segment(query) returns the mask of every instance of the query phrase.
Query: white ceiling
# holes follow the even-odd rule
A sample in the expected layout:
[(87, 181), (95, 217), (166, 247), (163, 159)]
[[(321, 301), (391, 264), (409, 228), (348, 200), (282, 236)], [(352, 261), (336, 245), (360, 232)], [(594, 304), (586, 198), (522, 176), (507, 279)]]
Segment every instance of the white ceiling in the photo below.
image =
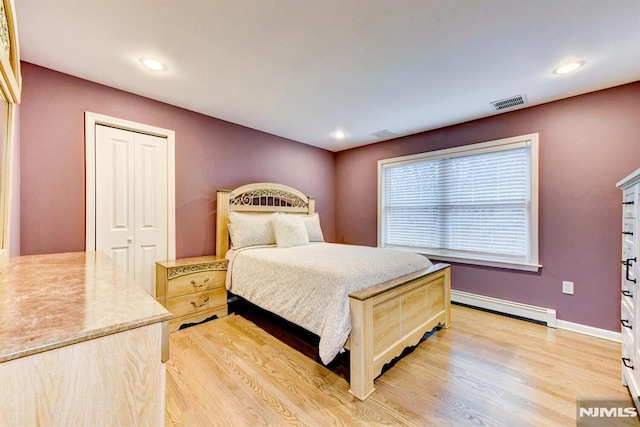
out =
[[(530, 106), (640, 80), (640, 0), (158, 0), (15, 0), (22, 60), (38, 65), (290, 139), (334, 151), (380, 141), (370, 133), (386, 129), (403, 136), (496, 114), (489, 102), (525, 93)], [(168, 65), (168, 71), (155, 73), (143, 68), (138, 60), (145, 55), (159, 58)], [(570, 75), (553, 75), (553, 69), (571, 59), (587, 61), (582, 69)], [(331, 136), (337, 130), (344, 130), (348, 136), (340, 141)]]

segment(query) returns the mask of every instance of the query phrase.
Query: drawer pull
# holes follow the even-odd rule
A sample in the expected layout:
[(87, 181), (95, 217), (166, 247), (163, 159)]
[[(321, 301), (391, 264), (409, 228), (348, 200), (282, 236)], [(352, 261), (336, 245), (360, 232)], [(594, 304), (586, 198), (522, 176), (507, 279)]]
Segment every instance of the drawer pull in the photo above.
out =
[(622, 290), (622, 295), (632, 298), (633, 298), (633, 297), (632, 293), (628, 290)]
[(633, 236), (633, 232), (627, 231), (622, 231), (622, 234), (626, 235), (630, 235)]
[(190, 303), (195, 307), (201, 307), (207, 304), (209, 300), (209, 298), (208, 296), (204, 298), (202, 303), (200, 304), (199, 304), (194, 300), (193, 299)]
[(630, 258), (625, 261), (626, 260), (621, 261), (622, 264), (625, 265), (626, 268), (625, 277), (627, 281), (632, 281), (630, 282), (636, 283), (636, 279), (631, 279), (629, 276), (629, 267), (631, 267), (631, 263), (634, 262), (636, 262), (636, 258), (634, 257), (635, 258)]
[(621, 203), (624, 205), (634, 205), (634, 201), (628, 201), (626, 202)]
[(625, 319), (621, 319), (621, 325), (629, 329), (633, 329), (633, 327), (630, 323), (629, 320)]
[(633, 370), (635, 370), (634, 366), (632, 365), (631, 364), (631, 360), (632, 359), (623, 357), (622, 360), (623, 363), (625, 367), (629, 368)]
[(196, 280), (191, 280), (190, 284), (191, 283), (194, 287), (200, 287), (204, 286), (209, 282), (210, 278), (209, 279), (208, 277), (204, 279), (202, 284), (197, 284)]

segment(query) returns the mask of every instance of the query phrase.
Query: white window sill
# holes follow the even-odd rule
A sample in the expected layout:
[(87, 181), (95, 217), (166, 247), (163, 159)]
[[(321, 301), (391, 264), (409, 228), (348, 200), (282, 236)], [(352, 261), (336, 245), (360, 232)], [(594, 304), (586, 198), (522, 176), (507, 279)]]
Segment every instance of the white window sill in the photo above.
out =
[(417, 248), (411, 248), (392, 246), (390, 245), (386, 248), (393, 249), (404, 250), (422, 254), (431, 259), (442, 261), (473, 265), (507, 269), (534, 272), (538, 272), (543, 266), (539, 264), (514, 261), (495, 260), (469, 257), (462, 257), (424, 251)]

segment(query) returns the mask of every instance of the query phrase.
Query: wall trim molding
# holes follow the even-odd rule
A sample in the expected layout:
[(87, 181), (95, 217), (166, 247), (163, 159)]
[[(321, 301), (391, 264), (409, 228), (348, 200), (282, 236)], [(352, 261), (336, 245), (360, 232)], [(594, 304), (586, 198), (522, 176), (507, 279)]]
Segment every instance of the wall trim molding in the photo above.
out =
[(556, 311), (552, 309), (525, 304), (456, 290), (451, 290), (451, 301), (469, 306), (487, 310), (531, 320), (545, 324), (549, 327), (566, 330), (616, 342), (621, 342), (621, 333), (607, 330), (586, 325), (556, 319)]
[(590, 326), (566, 321), (562, 320), (557, 320), (557, 328), (592, 336), (603, 339), (616, 342), (621, 342), (621, 333), (607, 330)]
[(552, 328), (556, 328), (556, 311), (552, 309), (530, 305), (476, 294), (455, 290), (451, 290), (451, 301), (479, 308), (528, 319), (542, 323)]

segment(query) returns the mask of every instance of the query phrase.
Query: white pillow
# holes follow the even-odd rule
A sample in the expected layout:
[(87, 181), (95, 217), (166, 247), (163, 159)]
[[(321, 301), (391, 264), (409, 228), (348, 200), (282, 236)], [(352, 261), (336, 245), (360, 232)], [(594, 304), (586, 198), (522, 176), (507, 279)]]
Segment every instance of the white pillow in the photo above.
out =
[(249, 246), (264, 245), (268, 245), (275, 244), (276, 242), (271, 221), (276, 215), (274, 214), (262, 214), (240, 213), (233, 211), (229, 211), (229, 223), (228, 228), (232, 243), (232, 247), (236, 249)]
[(298, 215), (276, 215), (272, 220), (273, 229), (275, 236), (276, 244), (278, 248), (284, 248), (307, 245), (309, 244), (309, 238), (307, 230), (302, 218)]
[(302, 215), (301, 218), (302, 218), (307, 230), (310, 243), (311, 242), (324, 242), (323, 233), (320, 224), (319, 215), (316, 211), (316, 213), (309, 215)]

